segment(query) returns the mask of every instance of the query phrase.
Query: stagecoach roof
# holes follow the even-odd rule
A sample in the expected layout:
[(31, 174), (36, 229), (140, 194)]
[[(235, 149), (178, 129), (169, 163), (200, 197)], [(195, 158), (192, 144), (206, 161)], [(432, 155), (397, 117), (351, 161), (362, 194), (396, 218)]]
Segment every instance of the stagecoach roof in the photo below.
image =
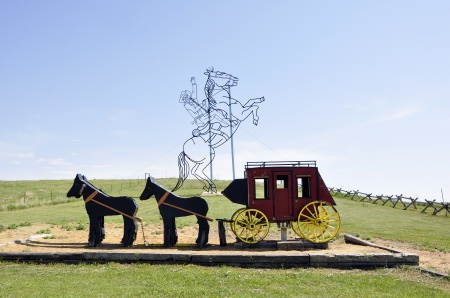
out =
[(264, 162), (247, 162), (246, 166), (245, 167), (246, 169), (253, 168), (275, 167), (316, 167), (316, 161), (266, 161)]

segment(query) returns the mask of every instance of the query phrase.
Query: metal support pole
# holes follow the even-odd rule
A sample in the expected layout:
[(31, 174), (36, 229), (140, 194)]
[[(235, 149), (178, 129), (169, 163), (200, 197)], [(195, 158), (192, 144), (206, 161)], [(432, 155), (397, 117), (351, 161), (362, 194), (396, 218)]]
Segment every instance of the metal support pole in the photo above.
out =
[(235, 174), (234, 155), (234, 150), (233, 135), (233, 131), (232, 116), (231, 101), (230, 86), (228, 86), (229, 104), (229, 112), (230, 128), (230, 132), (231, 150), (232, 168), (233, 181), (235, 178)]
[(210, 104), (208, 101), (208, 116), (209, 134), (209, 140), (210, 158), (210, 186), (209, 184), (210, 192), (212, 193), (214, 192), (213, 187), (213, 171), (212, 158), (213, 152), (212, 154), (211, 137), (211, 114), (210, 116), (211, 110)]

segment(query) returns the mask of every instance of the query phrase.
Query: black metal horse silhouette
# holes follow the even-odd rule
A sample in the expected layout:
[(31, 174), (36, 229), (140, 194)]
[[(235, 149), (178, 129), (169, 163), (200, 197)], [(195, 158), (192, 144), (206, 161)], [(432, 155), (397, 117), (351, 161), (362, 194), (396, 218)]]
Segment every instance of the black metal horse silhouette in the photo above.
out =
[(123, 215), (124, 225), (124, 233), (121, 242), (124, 247), (132, 246), (136, 238), (139, 218), (134, 217), (138, 210), (138, 206), (135, 200), (129, 197), (111, 197), (99, 190), (89, 182), (85, 176), (81, 174), (77, 174), (75, 178), (72, 186), (68, 192), (66, 197), (73, 197), (80, 198), (82, 195), (85, 202), (85, 207), (90, 220), (90, 226), (89, 231), (88, 246), (93, 247), (102, 242), (105, 236), (104, 223), (104, 216), (119, 215)]
[(175, 221), (175, 217), (182, 217), (192, 215), (196, 215), (199, 226), (198, 238), (197, 236), (196, 243), (198, 247), (203, 248), (207, 246), (209, 234), (209, 225), (208, 220), (213, 221), (206, 216), (209, 208), (207, 202), (203, 198), (199, 197), (182, 198), (170, 192), (158, 184), (153, 177), (148, 177), (145, 188), (140, 197), (141, 200), (147, 200), (153, 195), (155, 196), (159, 209), (161, 215), (163, 219), (164, 229), (164, 247), (170, 247), (175, 245), (178, 240)]

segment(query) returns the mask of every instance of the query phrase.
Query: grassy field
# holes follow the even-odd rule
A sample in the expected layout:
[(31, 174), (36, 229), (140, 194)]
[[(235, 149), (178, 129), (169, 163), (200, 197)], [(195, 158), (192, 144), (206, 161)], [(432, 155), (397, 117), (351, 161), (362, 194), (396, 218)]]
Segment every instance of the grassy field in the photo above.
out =
[(448, 282), (427, 276), (411, 268), (364, 271), (354, 270), (348, 271), (317, 269), (246, 269), (230, 267), (202, 267), (189, 265), (114, 264), (80, 265), (23, 265), (11, 263), (0, 263), (0, 278), (2, 282), (0, 293), (1, 297), (300, 297), (450, 297)]
[[(433, 297), (450, 297), (450, 284), (448, 280), (425, 275), (416, 268), (383, 269), (366, 271), (356, 270), (305, 269), (274, 270), (248, 269), (228, 267), (209, 267), (169, 265), (165, 266), (144, 264), (50, 265), (28, 265), (0, 262), (0, 277), (2, 281), (0, 297), (80, 297), (89, 295), (97, 297), (136, 296), (171, 297), (188, 296), (229, 297), (233, 296), (244, 297), (258, 296), (263, 297), (325, 296), (340, 297), (422, 297), (426, 295)], [(374, 204), (357, 202), (343, 198), (337, 198), (337, 207), (342, 221), (340, 234), (349, 233), (365, 239), (379, 238), (410, 243), (419, 248), (432, 251), (450, 252), (450, 235), (448, 231), (450, 217), (434, 216), (413, 211), (404, 211)], [(0, 211), (0, 226), (4, 232), (9, 227), (36, 223), (67, 224), (88, 223), (82, 199), (70, 199), (66, 202), (53, 205), (49, 202)], [(0, 181), (0, 207), (6, 199), (30, 191), (30, 203), (32, 192), (53, 190), (65, 194), (73, 181), (30, 181), (14, 182), (16, 187), (4, 187), (6, 181)], [(145, 181), (91, 180), (93, 184), (111, 195), (126, 195), (138, 198), (143, 189)], [(213, 218), (230, 217), (233, 212), (241, 206), (232, 203), (222, 196), (205, 196), (210, 206), (209, 216)], [(149, 201), (139, 201), (139, 216), (147, 223), (161, 223), (155, 201), (152, 197)], [(188, 181), (187, 185), (178, 191), (179, 195), (191, 196), (201, 194), (201, 187), (194, 181)], [(187, 217), (176, 221), (179, 226), (195, 224), (195, 217)], [(168, 188), (175, 184), (174, 179), (157, 179)], [(120, 216), (107, 217), (107, 222), (123, 222)], [(222, 190), (229, 182), (218, 182), (218, 191)]]

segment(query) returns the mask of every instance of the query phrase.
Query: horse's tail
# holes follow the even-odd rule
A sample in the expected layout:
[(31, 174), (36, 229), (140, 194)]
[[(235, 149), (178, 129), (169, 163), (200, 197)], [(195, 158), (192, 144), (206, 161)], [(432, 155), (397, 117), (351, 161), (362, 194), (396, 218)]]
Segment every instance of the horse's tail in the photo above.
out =
[(179, 174), (179, 178), (176, 185), (172, 190), (173, 193), (181, 187), (188, 176), (190, 171), (189, 164), (186, 160), (186, 155), (184, 151), (183, 151), (179, 154), (178, 158)]

